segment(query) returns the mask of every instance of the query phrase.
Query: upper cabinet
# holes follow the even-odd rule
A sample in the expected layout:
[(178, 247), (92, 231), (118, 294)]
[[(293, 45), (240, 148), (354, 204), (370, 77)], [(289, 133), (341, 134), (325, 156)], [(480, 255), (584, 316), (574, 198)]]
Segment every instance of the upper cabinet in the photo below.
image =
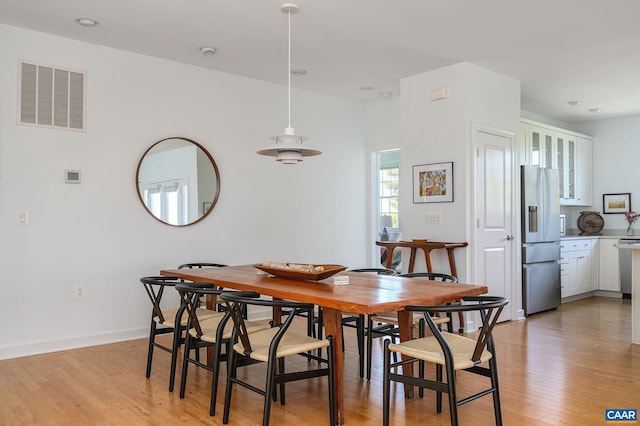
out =
[(521, 141), (520, 163), (529, 165), (555, 169), (559, 170), (559, 182), (560, 204), (570, 206), (590, 206), (592, 202), (592, 140), (589, 136), (583, 135), (570, 131), (523, 119), (521, 123)]

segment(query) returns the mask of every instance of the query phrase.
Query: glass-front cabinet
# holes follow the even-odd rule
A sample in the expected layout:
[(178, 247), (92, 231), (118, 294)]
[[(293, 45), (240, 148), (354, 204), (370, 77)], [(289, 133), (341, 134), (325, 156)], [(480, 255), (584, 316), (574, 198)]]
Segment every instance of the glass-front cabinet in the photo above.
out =
[(581, 135), (571, 131), (524, 119), (521, 122), (520, 164), (524, 164), (548, 168), (559, 169), (559, 189), (561, 205), (588, 206), (592, 204), (592, 140), (589, 136)]

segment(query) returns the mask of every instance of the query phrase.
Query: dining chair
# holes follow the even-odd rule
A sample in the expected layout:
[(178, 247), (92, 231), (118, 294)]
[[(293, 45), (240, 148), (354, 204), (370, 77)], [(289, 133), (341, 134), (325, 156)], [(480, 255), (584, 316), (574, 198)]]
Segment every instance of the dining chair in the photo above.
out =
[[(489, 394), (493, 395), (494, 415), (497, 426), (502, 424), (496, 356), (492, 332), (500, 314), (509, 301), (505, 297), (482, 296), (463, 297), (463, 303), (459, 305), (421, 306), (407, 306), (405, 310), (422, 314), (419, 328), (429, 327), (431, 335), (425, 336), (424, 330), (420, 330), (423, 337), (395, 344), (386, 339), (384, 345), (383, 410), (383, 425), (388, 426), (390, 421), (390, 387), (391, 381), (429, 389), (436, 391), (436, 411), (442, 413), (442, 393), (448, 393), (451, 425), (458, 425), (458, 416), (457, 407)], [(457, 312), (475, 312), (479, 312), (482, 320), (481, 326), (475, 333), (474, 338), (441, 330), (431, 317), (432, 312), (449, 314)], [(490, 387), (461, 399), (458, 398), (456, 374), (460, 371), (464, 371), (490, 378)], [(425, 379), (423, 375), (418, 377), (404, 375), (405, 368), (400, 375), (398, 367), (414, 363), (419, 361), (435, 364), (436, 374), (435, 380)], [(391, 356), (394, 352), (407, 358), (398, 362), (391, 362)], [(443, 367), (447, 378), (443, 380)]]
[[(202, 311), (198, 308), (199, 300), (203, 297), (219, 296), (223, 291), (211, 284), (189, 283), (182, 283), (175, 286), (180, 295), (181, 303), (188, 315), (188, 322), (183, 353), (182, 369), (180, 391), (180, 398), (185, 398), (188, 368), (191, 363), (213, 373), (210, 398), (210, 416), (215, 415), (220, 364), (228, 359), (230, 339), (233, 331), (233, 324), (229, 321), (230, 313), (215, 312), (215, 316), (208, 316), (204, 318), (200, 315)], [(211, 365), (200, 361), (199, 356), (191, 356), (191, 353), (197, 354), (201, 348), (213, 347), (213, 359)], [(269, 320), (263, 321), (245, 321), (248, 333), (270, 328)], [(225, 352), (221, 352), (224, 346)]]
[[(140, 279), (152, 304), (151, 322), (150, 329), (148, 350), (146, 372), (146, 377), (150, 379), (154, 351), (154, 347), (171, 353), (169, 385), (169, 391), (172, 392), (174, 388), (177, 361), (180, 345), (184, 342), (183, 333), (187, 324), (187, 318), (183, 315), (185, 307), (181, 305), (169, 308), (163, 307), (164, 304), (162, 300), (167, 287), (173, 288), (182, 282), (178, 277), (164, 276), (148, 276)], [(173, 334), (171, 348), (157, 341), (155, 337), (165, 334)], [(214, 316), (215, 312), (207, 310), (202, 308), (198, 308), (200, 317), (203, 318)]]
[[(178, 269), (193, 269), (214, 268), (226, 267), (229, 265), (219, 263), (205, 262), (194, 262), (190, 263), (185, 263), (178, 266)], [(223, 312), (222, 305), (218, 304), (217, 309), (219, 312)]]
[[(289, 328), (295, 318), (295, 314), (287, 315), (281, 324), (273, 324), (272, 328), (249, 333), (247, 323), (242, 314), (242, 305), (255, 305), (274, 309), (307, 310), (313, 308), (312, 304), (294, 302), (276, 299), (272, 300), (261, 299), (257, 293), (241, 292), (224, 292), (219, 296), (226, 304), (234, 325), (232, 342), (235, 342), (229, 354), (227, 379), (223, 419), (223, 424), (227, 424), (229, 420), (233, 385), (237, 384), (262, 395), (264, 399), (262, 426), (269, 425), (272, 402), (272, 395), (276, 396), (278, 387), (280, 403), (285, 405), (285, 383), (314, 377), (327, 376), (328, 383), (329, 411), (330, 424), (334, 426), (336, 422), (334, 369), (333, 364), (333, 336), (323, 339), (319, 339), (293, 332)], [(262, 389), (243, 380), (237, 373), (239, 355), (243, 355), (255, 361), (267, 363), (265, 385)], [(321, 348), (327, 348), (327, 359), (316, 358), (328, 367), (309, 368), (310, 363), (303, 370), (285, 371), (285, 357), (298, 354), (308, 357), (315, 357), (307, 353)]]
[[(371, 379), (372, 361), (373, 339), (388, 336), (394, 341), (399, 337), (398, 322), (397, 312), (384, 312), (371, 315), (368, 316), (367, 327), (366, 355), (367, 363), (367, 380)], [(411, 273), (401, 274), (400, 277), (419, 278), (449, 283), (457, 283), (457, 278), (448, 274), (424, 272)], [(449, 316), (433, 318), (433, 321), (440, 327), (446, 323), (449, 332), (452, 332), (452, 323), (450, 315)], [(418, 326), (418, 322), (421, 316), (419, 313), (414, 315), (413, 325), (416, 329)], [(377, 321), (378, 325), (374, 326)]]

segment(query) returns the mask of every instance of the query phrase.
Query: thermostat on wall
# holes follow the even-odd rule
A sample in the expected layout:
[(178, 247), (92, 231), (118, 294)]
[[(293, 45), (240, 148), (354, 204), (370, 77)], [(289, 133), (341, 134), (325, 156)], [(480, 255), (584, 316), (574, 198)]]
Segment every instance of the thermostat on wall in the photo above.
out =
[(65, 183), (70, 183), (79, 184), (81, 180), (81, 178), (80, 180), (81, 174), (80, 170), (65, 170)]

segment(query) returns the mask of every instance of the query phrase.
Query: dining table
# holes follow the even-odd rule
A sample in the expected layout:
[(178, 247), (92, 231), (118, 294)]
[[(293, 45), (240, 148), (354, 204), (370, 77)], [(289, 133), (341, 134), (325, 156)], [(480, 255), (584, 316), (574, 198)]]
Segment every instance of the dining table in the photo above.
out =
[[(161, 275), (174, 276), (190, 281), (213, 284), (220, 287), (243, 291), (251, 291), (259, 294), (281, 299), (313, 304), (322, 308), (326, 336), (333, 336), (334, 346), (334, 375), (336, 390), (336, 424), (344, 424), (346, 416), (344, 409), (344, 382), (343, 341), (341, 320), (343, 311), (359, 313), (365, 315), (391, 311), (398, 311), (399, 333), (400, 342), (413, 339), (413, 317), (410, 312), (404, 310), (405, 306), (414, 305), (434, 306), (456, 301), (466, 296), (485, 294), (488, 290), (486, 286), (458, 283), (453, 284), (413, 278), (343, 271), (331, 277), (316, 281), (287, 278), (270, 275), (256, 268), (260, 263), (219, 268), (185, 269), (168, 269), (159, 271)], [(334, 277), (348, 277), (348, 284), (334, 284)], [(413, 398), (413, 387), (405, 385), (405, 397)], [(403, 367), (405, 374), (412, 374), (412, 365), (408, 364)], [(281, 319), (274, 314), (274, 321)]]

